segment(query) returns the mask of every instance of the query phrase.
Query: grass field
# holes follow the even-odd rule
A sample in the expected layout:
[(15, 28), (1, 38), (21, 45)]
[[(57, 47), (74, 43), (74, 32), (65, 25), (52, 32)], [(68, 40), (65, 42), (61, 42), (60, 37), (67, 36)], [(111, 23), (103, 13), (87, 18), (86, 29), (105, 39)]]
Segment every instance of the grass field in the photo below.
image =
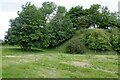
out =
[[(90, 54), (95, 52), (92, 52), (92, 51), (85, 54), (79, 55), (81, 54), (69, 54), (61, 52), (62, 48), (56, 49), (51, 49), (47, 50), (43, 49), (42, 50), (38, 49), (34, 49), (31, 51), (27, 51), (27, 52), (20, 50), (20, 48), (19, 47), (7, 46), (3, 46), (2, 49), (2, 77), (5, 78), (118, 78), (118, 55), (114, 52), (110, 52), (115, 54), (107, 55), (100, 55), (100, 52), (98, 55), (94, 55), (98, 53), (97, 52), (94, 54)], [(104, 54), (106, 52), (102, 53)]]

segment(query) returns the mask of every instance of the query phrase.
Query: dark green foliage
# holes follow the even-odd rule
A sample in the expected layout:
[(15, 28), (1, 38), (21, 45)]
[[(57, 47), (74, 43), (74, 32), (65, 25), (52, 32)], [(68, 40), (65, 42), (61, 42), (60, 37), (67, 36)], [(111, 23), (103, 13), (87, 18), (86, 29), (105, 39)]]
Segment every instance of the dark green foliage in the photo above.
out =
[(109, 35), (105, 30), (101, 29), (87, 29), (85, 35), (85, 45), (88, 46), (89, 49), (98, 50), (102, 51), (111, 50), (110, 37)]
[[(18, 12), (18, 18), (17, 16), (14, 20), (10, 20), (10, 26), (12, 26), (8, 29), (7, 34), (5, 38), (5, 42), (6, 41), (11, 45), (19, 45), (22, 49), (26, 50), (30, 50), (32, 46), (35, 47), (51, 47), (55, 46), (72, 37), (72, 36), (74, 32), (73, 25), (69, 17), (69, 15), (64, 15), (66, 14), (66, 10), (65, 7), (59, 6), (57, 9), (57, 7), (54, 3), (50, 2), (44, 2), (41, 8), (38, 8), (34, 5), (30, 3), (26, 3), (26, 4), (22, 6), (22, 11)], [(56, 9), (56, 13), (54, 13), (55, 11)], [(53, 16), (50, 15), (52, 14)]]
[[(22, 11), (18, 11), (18, 17), (12, 20), (10, 20), (10, 26), (12, 26), (8, 29), (7, 34), (5, 37), (5, 42), (9, 43), (11, 45), (19, 45), (22, 49), (26, 50), (30, 50), (32, 46), (33, 47), (45, 47), (43, 48), (53, 47), (57, 46), (63, 42), (69, 39), (74, 35), (75, 29), (81, 31), (81, 33), (77, 39), (79, 40), (71, 41), (69, 44), (67, 48), (68, 52), (73, 53), (83, 53), (84, 51), (84, 46), (83, 42), (88, 48), (95, 50), (100, 50), (102, 51), (111, 50), (111, 43), (112, 45), (114, 50), (119, 52), (120, 50), (120, 31), (115, 29), (114, 29), (116, 25), (119, 28), (120, 21), (118, 17), (118, 20), (115, 13), (110, 13), (110, 12), (107, 7), (101, 7), (101, 5), (97, 4), (95, 4), (91, 5), (89, 9), (85, 9), (81, 6), (77, 6), (70, 9), (68, 13), (66, 9), (64, 6), (57, 6), (52, 2), (44, 2), (42, 5), (42, 7), (38, 8), (34, 5), (30, 3), (27, 2), (26, 4), (22, 6)], [(112, 31), (109, 33), (104, 29), (108, 29), (109, 27)], [(86, 28), (92, 28), (90, 27), (94, 27), (94, 29), (88, 29), (84, 30)], [(103, 28), (101, 29), (95, 29), (96, 28)], [(111, 33), (111, 37), (110, 35)]]
[(117, 21), (117, 17), (116, 17), (115, 13), (111, 13), (108, 9), (108, 8), (103, 6), (103, 7), (99, 4), (94, 4), (89, 7), (91, 8), (85, 9), (81, 6), (72, 7), (69, 11), (68, 14), (69, 14), (74, 27), (78, 29), (83, 28), (87, 28), (91, 27), (91, 26), (95, 28), (95, 27), (104, 29), (108, 29), (108, 28), (116, 26), (116, 25), (119, 26), (118, 24), (120, 23)]
[(119, 53), (120, 53), (120, 29), (116, 28), (117, 29), (112, 29), (111, 32), (111, 42), (113, 49)]
[(16, 44), (20, 45), (21, 48), (25, 50), (28, 50), (32, 47), (30, 46), (35, 46), (37, 44), (41, 43), (41, 38), (43, 37), (43, 33), (41, 33), (42, 28), (39, 26), (43, 26), (45, 24), (45, 20), (44, 22), (43, 17), (39, 10), (32, 4), (30, 3), (26, 3), (26, 4), (22, 6), (22, 11), (20, 12), (18, 12), (18, 16), (20, 16), (14, 19), (15, 20), (10, 20), (11, 28), (9, 28), (7, 33), (6, 37), (5, 37), (9, 44), (16, 45)]
[(73, 53), (78, 54), (83, 54), (85, 51), (85, 47), (84, 43), (79, 40), (80, 39), (76, 39), (71, 41), (70, 41), (67, 46), (66, 48), (66, 52), (68, 53), (75, 54)]
[[(29, 49), (33, 46), (38, 46), (42, 47), (47, 46), (46, 42), (44, 40), (45, 34), (42, 32), (46, 32), (45, 28), (44, 30), (44, 26), (46, 25), (46, 18), (45, 20), (47, 14), (51, 14), (48, 12), (43, 12), (44, 7), (43, 5), (42, 9), (39, 9), (32, 4), (27, 2), (26, 4), (22, 6), (22, 10), (20, 13), (18, 10), (18, 16), (20, 16), (14, 19), (15, 20), (10, 20), (11, 28), (9, 28), (6, 36), (5, 39), (10, 45), (20, 45), (21, 48), (25, 50), (31, 50)], [(44, 15), (45, 13), (46, 15)], [(44, 4), (45, 6), (45, 3)], [(50, 11), (51, 13), (51, 10)]]
[(75, 39), (79, 39), (79, 41), (85, 43), (85, 46), (89, 48), (90, 49), (98, 51), (106, 51), (113, 50), (113, 49), (119, 53), (120, 51), (120, 32), (119, 28), (115, 29), (114, 28), (109, 30), (99, 29), (82, 29), (78, 31), (77, 30), (76, 36), (74, 36)]
[(97, 25), (98, 27), (99, 21), (102, 16), (100, 16), (100, 10), (99, 10), (101, 6), (100, 4), (93, 4), (93, 6), (92, 4), (88, 10), (87, 8), (88, 12), (88, 16), (89, 18), (90, 24), (89, 28), (91, 26), (95, 27)]
[(74, 33), (73, 25), (69, 17), (69, 15), (64, 15), (66, 14), (66, 10), (65, 7), (59, 6), (57, 10), (57, 12), (54, 17), (50, 20), (50, 23), (48, 23), (48, 27), (47, 27), (49, 30), (48, 34), (49, 33), (48, 35), (49, 39), (49, 47), (51, 47), (55, 46), (68, 39), (72, 37)]
[(114, 13), (110, 13), (110, 12), (107, 7), (102, 7), (101, 11), (103, 12), (101, 12), (99, 17), (100, 17), (98, 21), (97, 21), (99, 26), (97, 27), (100, 28), (105, 29), (112, 28), (117, 25), (117, 18)]
[(81, 16), (78, 20), (78, 22), (77, 22), (79, 26), (78, 25), (77, 29), (85, 28), (89, 28), (90, 27), (90, 23), (89, 18), (85, 16)]
[(82, 9), (84, 8), (81, 6), (75, 6), (77, 7), (73, 7), (66, 13), (71, 16), (70, 17), (70, 18), (73, 24), (73, 27), (78, 29), (83, 28), (87, 28), (91, 25), (89, 25), (88, 16), (87, 18), (88, 13), (86, 9)]

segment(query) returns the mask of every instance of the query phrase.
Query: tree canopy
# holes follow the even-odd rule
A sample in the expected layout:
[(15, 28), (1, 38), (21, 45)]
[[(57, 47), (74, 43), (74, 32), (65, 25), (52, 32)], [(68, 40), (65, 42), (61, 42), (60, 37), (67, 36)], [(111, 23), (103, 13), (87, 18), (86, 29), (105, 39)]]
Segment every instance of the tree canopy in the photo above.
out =
[[(74, 35), (75, 31), (75, 29), (77, 30), (89, 28), (94, 27), (92, 28), (110, 29), (117, 30), (115, 29), (116, 27), (120, 28), (120, 18), (116, 15), (119, 15), (119, 13), (114, 13), (110, 12), (108, 8), (100, 5), (101, 4), (94, 4), (89, 7), (91, 8), (85, 9), (84, 10), (83, 6), (79, 6), (73, 7), (68, 11), (67, 10), (64, 6), (58, 6), (52, 2), (44, 2), (41, 7), (37, 7), (29, 2), (28, 2), (24, 5), (22, 5), (22, 10), (17, 12), (18, 15), (19, 16), (14, 19), (11, 19), (10, 22), (10, 27), (7, 32), (7, 34), (5, 37), (5, 41), (9, 43), (11, 45), (19, 45), (22, 49), (26, 50), (30, 50), (32, 46), (33, 47), (41, 47), (43, 48), (54, 47), (69, 39)], [(104, 33), (96, 29), (96, 31), (88, 30), (90, 35), (86, 34), (85, 36), (89, 35), (88, 36), (88, 39), (85, 39), (90, 41), (90, 45), (89, 43), (90, 49), (92, 46), (92, 49), (109, 50), (110, 46), (111, 45), (105, 41), (107, 41), (109, 41), (109, 39), (104, 37), (108, 37), (101, 34)], [(113, 46), (114, 45), (115, 47), (119, 42), (116, 41), (114, 42), (115, 41), (111, 42)], [(98, 39), (93, 35), (90, 38), (91, 33), (94, 34), (97, 34), (98, 37), (97, 38), (100, 37), (100, 39)], [(99, 45), (103, 45), (102, 48), (98, 48), (102, 46), (99, 46), (95, 47), (98, 43), (94, 43), (99, 40)], [(108, 44), (107, 45), (107, 47), (104, 47), (104, 45), (100, 43)], [(115, 43), (116, 42), (117, 42), (117, 44), (115, 45), (113, 43)], [(117, 50), (119, 50), (118, 47), (119, 47), (118, 45)], [(113, 36), (113, 41), (114, 39), (115, 40)], [(91, 40), (94, 39), (95, 41)], [(105, 34), (107, 33), (105, 32), (104, 32)], [(102, 39), (107, 39), (104, 41), (105, 40)]]
[[(22, 11), (18, 11), (18, 17), (12, 20), (10, 20), (10, 26), (11, 26), (8, 30), (5, 39), (9, 44), (16, 45), (16, 44), (21, 46), (22, 49), (28, 50), (32, 47), (30, 46), (42, 47), (55, 46), (62, 42), (63, 41), (70, 38), (73, 34), (73, 26), (71, 21), (69, 17), (70, 16), (65, 15), (66, 11), (65, 7), (58, 6), (58, 8), (54, 3), (50, 2), (44, 2), (42, 5), (42, 7), (38, 8), (33, 4), (32, 4), (29, 2), (28, 2), (24, 5), (22, 5)], [(55, 13), (55, 14), (52, 13), (56, 12)], [(54, 16), (51, 16), (52, 15)]]
[(118, 26), (117, 23), (117, 18), (115, 14), (111, 12), (110, 12), (108, 8), (100, 5), (101, 4), (94, 4), (89, 7), (91, 8), (85, 9), (81, 6), (72, 7), (68, 12), (68, 15), (69, 13), (71, 19), (73, 23), (73, 25), (74, 27), (79, 29), (80, 28), (86, 28), (91, 27), (91, 26), (95, 28), (95, 27), (105, 29), (109, 29), (107, 28)]

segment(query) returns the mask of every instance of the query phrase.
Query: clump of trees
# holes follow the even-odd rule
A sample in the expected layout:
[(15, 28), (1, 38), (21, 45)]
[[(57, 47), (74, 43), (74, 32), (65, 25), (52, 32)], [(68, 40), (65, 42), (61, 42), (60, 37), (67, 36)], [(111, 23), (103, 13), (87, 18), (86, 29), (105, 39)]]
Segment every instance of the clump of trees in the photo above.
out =
[[(88, 47), (90, 49), (94, 50), (98, 50), (103, 51), (110, 50), (114, 49), (115, 51), (120, 52), (120, 40), (119, 36), (120, 30), (119, 31), (120, 25), (120, 19), (118, 15), (120, 14), (118, 13), (114, 13), (110, 12), (110, 10), (106, 7), (102, 6), (99, 4), (94, 4), (89, 7), (91, 8), (85, 9), (81, 6), (72, 7), (72, 8), (66, 13), (70, 15), (71, 20), (73, 24), (73, 26), (76, 30), (80, 30), (83, 32), (80, 35), (79, 41), (82, 42), (84, 42), (86, 47)], [(107, 30), (111, 30), (111, 31), (109, 34)], [(94, 29), (89, 29), (92, 28)]]
[[(72, 53), (84, 53), (85, 49), (85, 46), (93, 50), (100, 50), (104, 51), (113, 49), (116, 51), (120, 52), (120, 29), (119, 31), (120, 25), (120, 18), (116, 16), (119, 14), (117, 13), (111, 13), (108, 9), (107, 7), (102, 6), (98, 4), (94, 4), (89, 7), (91, 8), (85, 9), (81, 6), (72, 7), (68, 12), (64, 6), (58, 6), (56, 5), (52, 2), (44, 2), (42, 5), (42, 7), (37, 7), (29, 2), (28, 2), (24, 5), (22, 5), (22, 11), (18, 11), (17, 13), (18, 15), (19, 16), (14, 19), (11, 19), (10, 22), (10, 27), (7, 32), (7, 34), (5, 37), (5, 42), (6, 42), (11, 45), (19, 45), (22, 49), (26, 50), (30, 50), (32, 46), (33, 47), (44, 48), (54, 47), (69, 39), (74, 35), (75, 31), (81, 30), (82, 31), (79, 38), (75, 40), (69, 42), (69, 44), (67, 47), (67, 52)], [(92, 28), (94, 29), (89, 29)]]
[(97, 28), (106, 29), (111, 28), (117, 26), (115, 27), (119, 27), (117, 20), (118, 20), (116, 16), (118, 14), (114, 13), (111, 13), (107, 7), (102, 6), (99, 4), (94, 4), (89, 7), (91, 8), (85, 9), (81, 6), (72, 7), (68, 12), (68, 15), (69, 13), (71, 19), (73, 23), (73, 26), (78, 29), (83, 28), (91, 28), (89, 27)]
[(61, 6), (57, 6), (52, 2), (44, 2), (42, 5), (42, 7), (38, 8), (33, 4), (27, 2), (26, 4), (22, 6), (22, 11), (18, 11), (18, 17), (12, 20), (10, 20), (10, 26), (12, 26), (8, 29), (7, 34), (5, 37), (5, 39), (9, 44), (14, 45), (20, 45), (22, 49), (26, 50), (30, 50), (32, 46), (39, 47), (51, 47), (55, 46), (68, 39), (71, 38), (74, 32), (73, 25), (69, 17), (69, 15), (66, 15), (66, 11), (65, 7)]

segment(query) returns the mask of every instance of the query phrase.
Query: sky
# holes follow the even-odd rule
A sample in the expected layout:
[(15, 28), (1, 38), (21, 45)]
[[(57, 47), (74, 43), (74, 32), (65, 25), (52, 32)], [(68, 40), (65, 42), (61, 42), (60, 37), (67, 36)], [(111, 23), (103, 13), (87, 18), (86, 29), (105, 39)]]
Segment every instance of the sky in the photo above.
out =
[(89, 8), (90, 6), (90, 5), (94, 4), (98, 3), (96, 4), (101, 4), (103, 6), (107, 6), (110, 11), (113, 12), (117, 12), (118, 10), (118, 1), (120, 0), (0, 0), (0, 39), (4, 40), (4, 36), (7, 34), (5, 33), (8, 29), (9, 28), (10, 28), (9, 20), (12, 19), (13, 19), (19, 15), (16, 14), (18, 13), (16, 12), (21, 10), (21, 5), (25, 4), (26, 2), (30, 2), (34, 4), (38, 7), (40, 7), (42, 3), (46, 1), (53, 2), (57, 5), (64, 6), (67, 8), (68, 11), (71, 7), (77, 6), (79, 5), (84, 7), (85, 8)]

